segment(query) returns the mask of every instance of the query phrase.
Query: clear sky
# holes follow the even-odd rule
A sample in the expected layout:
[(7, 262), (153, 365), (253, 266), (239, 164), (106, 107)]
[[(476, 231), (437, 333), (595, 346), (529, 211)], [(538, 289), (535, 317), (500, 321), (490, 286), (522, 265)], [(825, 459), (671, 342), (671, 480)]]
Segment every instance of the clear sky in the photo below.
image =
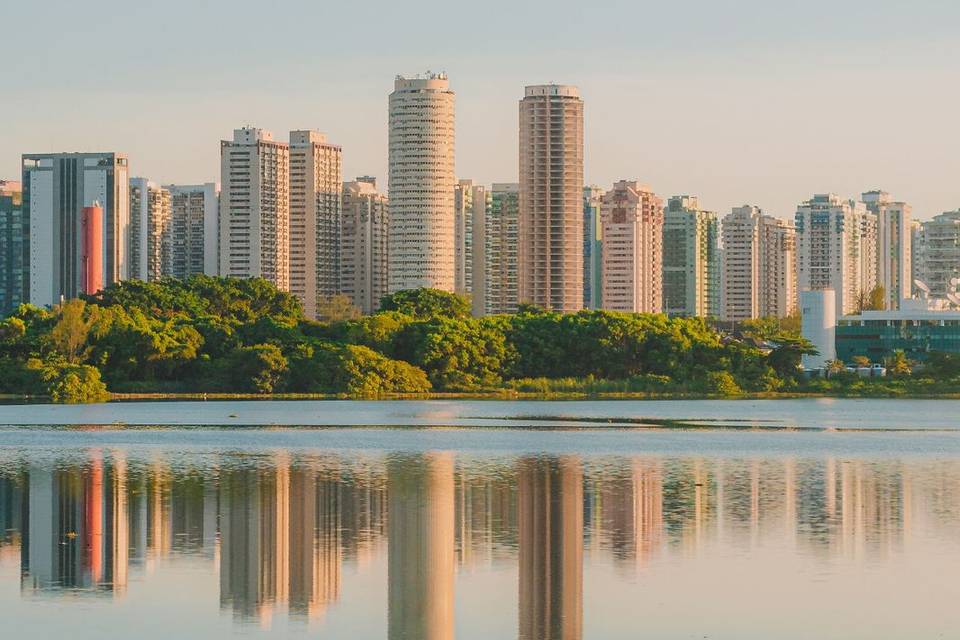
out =
[(457, 171), (482, 183), (517, 180), (517, 104), (525, 84), (555, 82), (577, 84), (586, 102), (586, 180), (608, 187), (615, 179), (640, 179), (664, 196), (680, 193), (700, 195), (702, 205), (721, 212), (748, 201), (780, 216), (792, 216), (796, 203), (816, 192), (834, 191), (850, 197), (878, 187), (914, 204), (917, 218), (960, 207), (960, 37), (960, 4), (954, 0), (803, 0), (690, 0), (506, 1), (370, 0), (355, 2), (263, 0), (131, 2), (50, 0), (12, 3), (1, 12), (0, 177), (17, 178), (21, 152), (114, 150), (128, 153), (133, 173), (166, 183), (219, 180), (218, 140), (245, 124), (266, 128), (283, 140), (290, 129), (317, 128), (344, 148), (344, 175), (374, 174), (385, 188), (387, 99), (395, 74), (446, 70), (457, 95)]

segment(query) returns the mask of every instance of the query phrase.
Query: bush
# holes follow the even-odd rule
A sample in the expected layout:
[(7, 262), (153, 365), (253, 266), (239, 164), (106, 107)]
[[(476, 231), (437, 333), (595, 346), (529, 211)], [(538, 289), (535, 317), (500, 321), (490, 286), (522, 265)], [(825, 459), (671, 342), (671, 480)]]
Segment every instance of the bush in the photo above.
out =
[(55, 364), (42, 366), (41, 377), (46, 386), (46, 393), (54, 403), (63, 403), (67, 404), (103, 402), (110, 398), (105, 384), (101, 381), (100, 372), (90, 365)]

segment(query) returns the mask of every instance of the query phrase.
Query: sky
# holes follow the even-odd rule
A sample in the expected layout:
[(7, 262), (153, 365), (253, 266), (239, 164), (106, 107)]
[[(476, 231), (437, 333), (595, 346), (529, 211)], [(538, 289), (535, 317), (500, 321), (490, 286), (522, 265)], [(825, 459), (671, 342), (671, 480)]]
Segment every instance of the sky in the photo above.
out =
[(484, 184), (518, 180), (518, 103), (525, 85), (553, 82), (578, 85), (585, 102), (585, 177), (606, 188), (619, 179), (638, 179), (662, 195), (697, 194), (703, 207), (723, 213), (746, 202), (790, 218), (798, 203), (815, 193), (834, 192), (851, 198), (866, 190), (883, 189), (912, 204), (920, 220), (960, 206), (960, 37), (960, 4), (953, 0), (803, 0), (657, 0), (441, 2), (437, 0), (368, 0), (357, 2), (263, 0), (130, 2), (48, 0), (12, 3), (0, 13), (4, 36), (0, 40), (0, 178), (18, 179), (20, 154), (53, 151), (119, 151), (129, 155), (132, 174), (165, 183), (219, 181), (219, 141), (244, 124), (264, 128), (283, 140), (291, 129), (318, 129), (343, 148), (343, 176), (375, 175), (386, 189), (387, 100), (395, 75), (445, 70), (457, 95), (456, 173)]

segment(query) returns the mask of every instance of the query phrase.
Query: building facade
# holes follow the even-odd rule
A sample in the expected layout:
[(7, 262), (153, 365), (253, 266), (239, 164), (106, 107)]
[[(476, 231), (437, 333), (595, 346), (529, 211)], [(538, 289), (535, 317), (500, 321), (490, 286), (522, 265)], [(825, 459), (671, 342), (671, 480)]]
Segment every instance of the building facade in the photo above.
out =
[(0, 317), (9, 314), (28, 299), (28, 292), (24, 290), (25, 276), (29, 262), (29, 255), (25, 253), (26, 244), (23, 239), (26, 229), (23, 216), (21, 183), (13, 181), (0, 181)]
[(721, 318), (726, 321), (739, 321), (769, 316), (783, 317), (793, 312), (797, 304), (796, 263), (796, 233), (794, 227), (785, 220), (764, 214), (760, 208), (749, 205), (734, 208), (722, 221)]
[(608, 310), (643, 313), (658, 313), (662, 312), (663, 294), (662, 282), (663, 270), (663, 231), (664, 221), (663, 202), (650, 188), (633, 181), (618, 181), (603, 197), (601, 210), (604, 244), (601, 280), (603, 308)]
[(913, 228), (911, 216), (912, 208), (908, 203), (893, 201), (888, 193), (881, 191), (871, 191), (862, 194), (862, 200), (870, 211), (876, 218), (876, 246), (877, 252), (876, 275), (876, 284), (884, 288), (886, 309), (899, 309), (902, 299), (912, 298), (913, 262), (913, 249), (912, 244)]
[(324, 134), (314, 131), (291, 131), (289, 140), (290, 166), (290, 247), (289, 251), (290, 291), (300, 299), (308, 317), (316, 319), (318, 315), (318, 302), (339, 292), (340, 276), (342, 161), (341, 147), (327, 143)]
[(341, 222), (341, 278), (340, 289), (363, 314), (371, 314), (379, 309), (381, 300), (388, 292), (388, 259), (389, 217), (387, 197), (377, 191), (375, 178), (363, 177), (351, 182), (344, 183), (342, 193), (343, 202)]
[(155, 281), (166, 275), (172, 275), (172, 204), (169, 190), (145, 178), (130, 178), (129, 196), (130, 200), (130, 278), (145, 281)]
[(289, 291), (289, 229), (290, 219), (289, 196), (289, 146), (285, 143), (274, 141), (271, 133), (263, 129), (243, 128), (235, 130), (233, 141), (221, 141), (220, 251), (220, 275), (226, 277), (250, 278), (257, 277), (266, 279), (283, 291)]
[[(483, 222), (488, 201), (486, 189), (481, 185), (475, 185), (472, 180), (464, 179), (458, 181), (454, 191), (455, 249), (455, 292), (473, 299), (475, 287), (475, 277), (478, 265), (482, 269), (483, 255)], [(478, 257), (480, 264), (476, 265)]]
[(601, 187), (594, 185), (584, 187), (583, 192), (584, 229), (583, 280), (584, 284), (583, 299), (584, 308), (591, 309), (602, 309), (601, 284), (600, 279), (602, 267), (602, 226), (600, 213), (604, 191)]
[(552, 85), (527, 86), (519, 107), (520, 207), (520, 299), (547, 309), (564, 312), (575, 312), (583, 307), (583, 104), (576, 86)]
[(75, 298), (80, 292), (81, 270), (81, 225), (83, 208), (98, 202), (103, 210), (103, 287), (128, 278), (130, 271), (129, 252), (130, 226), (128, 161), (125, 155), (114, 153), (56, 153), (52, 154), (27, 154), (22, 157), (23, 220), (29, 231), (24, 234), (29, 260), (24, 285), (30, 303), (40, 306), (51, 306), (65, 299)]
[(939, 299), (946, 299), (947, 295), (955, 293), (958, 289), (953, 279), (960, 278), (960, 210), (940, 214), (929, 220), (923, 222), (920, 234), (919, 264), (920, 268), (918, 277), (930, 290), (929, 297)]
[(864, 356), (874, 363), (881, 363), (901, 349), (909, 360), (924, 362), (932, 352), (960, 354), (960, 311), (944, 309), (921, 300), (905, 300), (898, 310), (868, 310), (838, 318), (836, 332), (836, 357), (849, 364), (855, 356)]
[(206, 183), (201, 185), (165, 185), (171, 196), (171, 254), (169, 275), (182, 279), (198, 274), (217, 276), (219, 272), (219, 189), (217, 183)]
[(452, 292), (455, 288), (455, 252), (454, 191), (456, 183), (454, 151), (455, 147), (455, 94), (450, 90), (447, 75), (442, 73), (413, 78), (396, 77), (394, 91), (389, 96), (389, 181), (388, 190), (391, 212), (389, 259), (389, 288), (391, 292), (422, 287), (434, 288)]
[(516, 183), (493, 183), (490, 193), (490, 205), (484, 226), (484, 282), (483, 315), (513, 313), (517, 311), (519, 302), (519, 226), (520, 206), (519, 201), (520, 185)]
[(706, 317), (720, 317), (720, 275), (719, 226), (716, 213), (702, 210), (696, 197), (683, 195), (670, 197), (664, 215), (663, 244), (663, 311), (671, 315)]
[(798, 250), (797, 269), (799, 290), (834, 289), (837, 299), (837, 314), (848, 314), (858, 309), (861, 302), (876, 284), (876, 217), (869, 213), (862, 202), (843, 199), (833, 194), (819, 194), (798, 206), (795, 218)]

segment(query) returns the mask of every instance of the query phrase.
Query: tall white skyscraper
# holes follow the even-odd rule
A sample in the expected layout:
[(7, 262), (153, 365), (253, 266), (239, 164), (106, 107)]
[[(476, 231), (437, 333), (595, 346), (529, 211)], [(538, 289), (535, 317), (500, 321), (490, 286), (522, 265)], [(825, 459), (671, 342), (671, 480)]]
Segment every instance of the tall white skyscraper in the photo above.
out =
[(324, 135), (315, 131), (292, 131), (290, 138), (290, 289), (301, 301), (308, 317), (317, 318), (317, 301), (339, 293), (341, 193), (342, 186), (341, 159), (341, 147), (327, 143)]
[(172, 223), (171, 194), (167, 189), (145, 178), (138, 177), (130, 179), (129, 193), (130, 197), (130, 278), (145, 281), (154, 281), (171, 274), (172, 262)]
[(748, 204), (734, 209), (722, 220), (722, 272), (721, 319), (729, 321), (739, 321), (763, 317), (783, 317), (793, 312), (797, 305), (796, 266), (796, 232), (792, 224), (785, 220), (764, 214), (760, 208)]
[(390, 204), (389, 253), (389, 288), (391, 292), (422, 287), (429, 287), (453, 292), (455, 288), (455, 245), (454, 192), (456, 181), (454, 153), (455, 143), (455, 97), (449, 86), (447, 75), (429, 73), (422, 77), (408, 78), (398, 76), (389, 99), (389, 180), (388, 190)]
[(221, 141), (220, 256), (220, 276), (241, 278), (260, 277), (271, 282), (281, 290), (289, 291), (289, 149), (288, 144), (274, 141), (270, 132), (254, 128), (235, 129), (233, 141)]
[(388, 263), (388, 238), (389, 218), (387, 197), (377, 191), (374, 178), (364, 177), (343, 184), (341, 268), (341, 292), (351, 298), (352, 303), (366, 315), (379, 310), (381, 300), (387, 293)]
[(127, 279), (129, 275), (129, 186), (128, 163), (126, 156), (116, 153), (55, 153), (51, 154), (26, 154), (22, 158), (23, 215), (29, 226), (25, 240), (28, 244), (29, 267), (24, 288), (29, 292), (29, 303), (41, 306), (49, 306), (77, 296), (80, 292), (81, 276), (81, 216), (83, 208), (98, 202), (103, 210), (103, 286)]
[(201, 185), (164, 185), (171, 195), (171, 264), (170, 275), (181, 279), (197, 274), (216, 276), (219, 272), (219, 189), (217, 183), (206, 183)]
[(663, 238), (664, 213), (662, 200), (650, 188), (635, 181), (619, 181), (604, 195), (601, 210), (604, 244), (601, 278), (603, 309), (642, 313), (658, 313), (662, 312)]
[(911, 206), (904, 202), (894, 202), (888, 193), (881, 191), (872, 191), (862, 194), (862, 199), (868, 209), (876, 218), (877, 273), (876, 278), (877, 284), (884, 288), (885, 298), (886, 309), (899, 309), (901, 299), (912, 297), (912, 237)]
[(869, 213), (862, 202), (843, 199), (833, 194), (819, 194), (798, 206), (795, 216), (798, 250), (798, 287), (800, 291), (830, 289), (835, 290), (837, 311), (841, 314), (849, 314), (858, 310), (860, 303), (876, 284), (876, 217)]
[(527, 86), (519, 107), (520, 240), (520, 300), (556, 311), (573, 312), (583, 308), (583, 187), (584, 183), (583, 118), (584, 105), (576, 86), (550, 84)]

